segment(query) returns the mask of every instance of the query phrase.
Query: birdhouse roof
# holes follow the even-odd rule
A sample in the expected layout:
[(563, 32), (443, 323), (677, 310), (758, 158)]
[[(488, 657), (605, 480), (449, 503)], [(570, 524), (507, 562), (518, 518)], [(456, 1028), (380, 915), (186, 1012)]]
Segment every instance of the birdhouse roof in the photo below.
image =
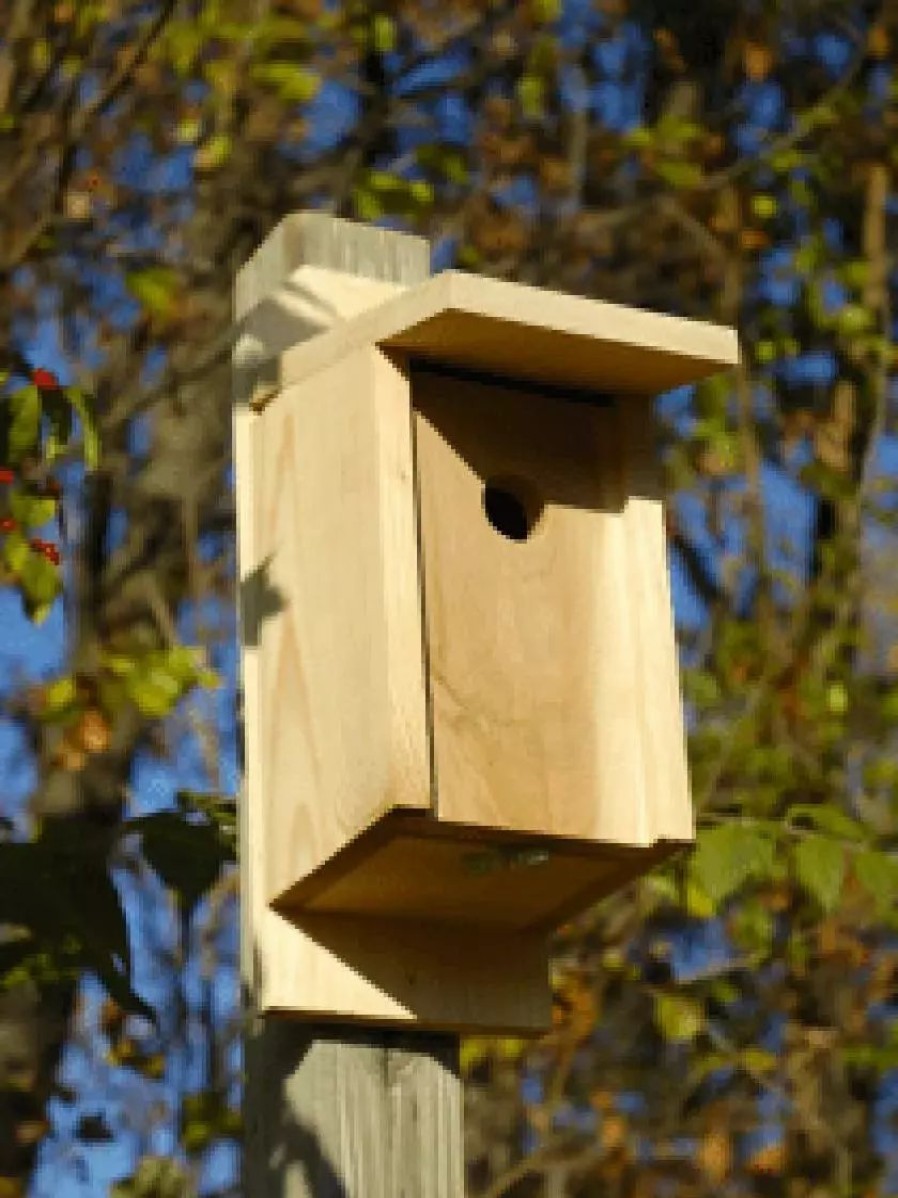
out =
[(619, 394), (655, 395), (735, 366), (739, 359), (736, 331), (730, 328), (456, 271), (446, 271), (288, 350), (281, 359), (281, 382), (286, 385), (325, 367), (361, 346), (375, 344), (433, 363), (559, 387)]

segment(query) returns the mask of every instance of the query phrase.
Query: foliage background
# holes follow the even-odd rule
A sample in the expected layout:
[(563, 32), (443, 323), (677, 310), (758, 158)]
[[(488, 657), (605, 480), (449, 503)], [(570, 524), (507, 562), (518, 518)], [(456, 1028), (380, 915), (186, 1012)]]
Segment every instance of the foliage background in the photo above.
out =
[(0, 15), (0, 554), (0, 779), (0, 1196), (237, 1194), (240, 1082), (232, 800), (238, 786), (229, 387), (232, 275), (284, 213), (308, 206), (415, 229), (432, 239), (434, 263), (739, 325), (745, 363), (732, 377), (658, 399), (669, 493), (669, 532), (700, 831), (698, 850), (562, 930), (557, 942), (555, 1030), (532, 1050), (513, 1042), (466, 1044), (470, 1192), (479, 1196), (882, 1195), (898, 1192), (896, 969), (896, 718), (894, 254), (898, 9), (891, 1), (479, 0), (8, 0)]

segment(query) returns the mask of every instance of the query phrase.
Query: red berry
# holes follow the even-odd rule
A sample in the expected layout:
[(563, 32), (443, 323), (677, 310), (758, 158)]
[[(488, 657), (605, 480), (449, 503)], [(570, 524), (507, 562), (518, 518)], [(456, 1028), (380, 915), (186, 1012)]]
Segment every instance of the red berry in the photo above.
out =
[(32, 380), (35, 385), (41, 389), (50, 390), (58, 389), (59, 383), (55, 375), (51, 372), (42, 368), (32, 371)]
[(17, 526), (16, 520), (11, 517), (0, 519), (0, 531), (7, 533), (15, 530)]
[(14, 476), (13, 471), (7, 468), (0, 468), (0, 484), (11, 484), (14, 480)]
[(55, 565), (59, 565), (60, 559), (59, 551), (57, 546), (40, 538), (32, 538), (29, 543), (32, 550), (40, 554)]

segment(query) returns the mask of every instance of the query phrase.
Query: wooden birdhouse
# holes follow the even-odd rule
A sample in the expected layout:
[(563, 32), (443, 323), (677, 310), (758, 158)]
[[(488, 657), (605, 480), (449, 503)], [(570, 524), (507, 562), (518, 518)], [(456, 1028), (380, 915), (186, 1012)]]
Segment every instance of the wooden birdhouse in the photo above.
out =
[[(561, 923), (694, 838), (652, 407), (654, 396), (736, 364), (737, 338), (728, 329), (449, 271), (405, 290), (282, 353), (275, 382), (254, 404), (238, 477), (244, 605), (251, 608), (254, 696), (246, 765), (254, 803), (265, 808), (249, 847), (260, 893), (274, 916), (338, 962), (351, 980), (324, 982), (310, 956), (268, 1006), (304, 1013), (484, 1030), (536, 1030), (548, 1017), (545, 938)], [(399, 1011), (359, 997), (358, 979)], [(417, 981), (399, 978), (403, 961)]]

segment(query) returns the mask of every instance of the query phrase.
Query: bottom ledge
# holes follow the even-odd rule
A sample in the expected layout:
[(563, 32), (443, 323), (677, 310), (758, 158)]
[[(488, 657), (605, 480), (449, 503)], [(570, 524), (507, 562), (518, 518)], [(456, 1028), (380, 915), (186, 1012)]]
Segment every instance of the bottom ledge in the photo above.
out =
[(255, 1010), (313, 1021), (489, 1035), (539, 1036), (550, 1027), (552, 1006), (549, 979), (549, 936), (554, 927), (648, 870), (683, 846), (669, 841), (646, 847), (582, 842), (444, 823), (428, 815), (393, 812), (381, 818), (326, 863), (268, 906), (255, 907), (251, 922), (252, 976), (247, 980)]
[(547, 937), (476, 928), (336, 916), (311, 916), (290, 921), (269, 909), (256, 930), (254, 948), (255, 976), (252, 980), (256, 1009), (263, 1013), (284, 1015), (316, 1022), (352, 1023), (463, 1034), (541, 1036), (552, 1022)]

